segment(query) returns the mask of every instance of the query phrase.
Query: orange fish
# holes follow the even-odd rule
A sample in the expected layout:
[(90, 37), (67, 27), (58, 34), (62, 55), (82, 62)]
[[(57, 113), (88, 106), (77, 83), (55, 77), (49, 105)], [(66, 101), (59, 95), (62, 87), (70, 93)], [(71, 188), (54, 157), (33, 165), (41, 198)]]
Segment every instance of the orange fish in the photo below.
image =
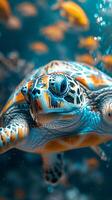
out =
[(33, 51), (41, 54), (41, 53), (45, 53), (49, 50), (48, 49), (47, 45), (42, 42), (35, 42), (31, 44), (30, 47)]
[(18, 17), (14, 16), (10, 16), (10, 17), (7, 22), (7, 24), (6, 24), (9, 29), (16, 29), (14, 30), (19, 29), (20, 29), (22, 25), (20, 19)]
[(100, 60), (104, 63), (105, 67), (110, 71), (112, 71), (112, 55), (103, 55), (105, 56), (101, 56)]
[(86, 14), (82, 8), (77, 4), (75, 2), (69, 1), (59, 0), (59, 2), (55, 5), (53, 7), (54, 10), (60, 9), (61, 11), (61, 15), (67, 18), (70, 24), (70, 25), (83, 28), (84, 29), (88, 29), (89, 27), (89, 20)]
[(19, 4), (17, 7), (17, 9), (22, 15), (27, 16), (35, 16), (37, 13), (37, 9), (35, 5), (31, 3), (24, 2), (24, 3)]
[(64, 36), (64, 32), (68, 29), (67, 28), (65, 23), (60, 21), (60, 22), (55, 23), (57, 24), (51, 25), (50, 25), (41, 29), (41, 33), (44, 35), (49, 39), (53, 41), (59, 41), (63, 40)]
[(92, 36), (88, 36), (90, 37), (82, 38), (80, 39), (79, 44), (80, 49), (81, 48), (85, 48), (92, 51), (97, 49), (99, 45), (99, 41), (95, 38)]
[(96, 63), (93, 57), (89, 54), (84, 54), (82, 55), (77, 55), (75, 58), (76, 61), (79, 62), (85, 63), (91, 65), (95, 65)]
[(11, 9), (9, 4), (7, 0), (0, 0), (0, 21), (6, 22), (9, 18), (11, 14)]

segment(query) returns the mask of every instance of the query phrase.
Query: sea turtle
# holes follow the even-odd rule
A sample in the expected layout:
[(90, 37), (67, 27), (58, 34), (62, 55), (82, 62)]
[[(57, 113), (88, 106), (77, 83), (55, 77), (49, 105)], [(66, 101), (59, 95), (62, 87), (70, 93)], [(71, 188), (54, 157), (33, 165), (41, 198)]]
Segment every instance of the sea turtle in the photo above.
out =
[(94, 67), (80, 63), (63, 61), (53, 61), (31, 73), (16, 89), (1, 112), (0, 119), (1, 119), (0, 138), (0, 153), (4, 152), (12, 148), (15, 148), (30, 152), (40, 153), (43, 159), (44, 172), (46, 180), (52, 183), (56, 183), (62, 175), (63, 165), (62, 152), (71, 149), (85, 147), (90, 147), (105, 159), (105, 154), (98, 145), (112, 139), (112, 79), (108, 76)]

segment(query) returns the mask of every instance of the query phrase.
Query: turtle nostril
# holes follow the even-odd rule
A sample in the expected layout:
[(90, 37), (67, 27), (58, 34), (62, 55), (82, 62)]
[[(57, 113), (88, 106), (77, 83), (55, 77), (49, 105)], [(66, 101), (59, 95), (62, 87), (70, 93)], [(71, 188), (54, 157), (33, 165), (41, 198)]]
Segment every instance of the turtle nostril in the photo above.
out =
[(36, 88), (32, 90), (32, 94), (35, 95), (37, 93), (37, 89)]
[(40, 94), (40, 90), (36, 88), (35, 87), (32, 91), (32, 93), (33, 95)]

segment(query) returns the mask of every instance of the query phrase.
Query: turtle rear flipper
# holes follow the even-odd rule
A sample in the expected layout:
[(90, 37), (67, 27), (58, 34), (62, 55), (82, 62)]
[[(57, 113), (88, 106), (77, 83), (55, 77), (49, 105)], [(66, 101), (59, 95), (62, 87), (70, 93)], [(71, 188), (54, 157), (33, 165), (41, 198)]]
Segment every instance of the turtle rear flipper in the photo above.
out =
[(52, 154), (46, 154), (42, 155), (43, 163), (44, 173), (44, 177), (46, 181), (52, 184), (56, 184), (59, 180), (63, 174), (63, 158), (62, 153), (54, 153)]
[(0, 127), (0, 153), (2, 153), (14, 147), (17, 143), (18, 142), (24, 139), (29, 133), (29, 127), (27, 122), (24, 118), (20, 118), (22, 117), (18, 115), (19, 116), (15, 118), (10, 121), (10, 125), (9, 123), (6, 127)]
[(92, 146), (91, 148), (100, 158), (101, 159), (105, 161), (107, 161), (107, 156), (104, 150), (99, 146)]

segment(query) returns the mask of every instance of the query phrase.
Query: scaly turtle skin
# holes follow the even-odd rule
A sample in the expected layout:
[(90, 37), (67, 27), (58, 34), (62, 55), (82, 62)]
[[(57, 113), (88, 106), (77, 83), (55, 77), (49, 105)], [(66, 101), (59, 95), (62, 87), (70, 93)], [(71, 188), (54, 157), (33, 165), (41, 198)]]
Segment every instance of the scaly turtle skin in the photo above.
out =
[(71, 149), (85, 147), (91, 147), (94, 151), (105, 159), (105, 154), (98, 145), (112, 139), (112, 79), (108, 76), (93, 67), (79, 63), (73, 62), (53, 61), (35, 71), (20, 84), (10, 98), (1, 113), (0, 143), (0, 149), (1, 153), (13, 148), (17, 148), (29, 152), (40, 153), (43, 159), (45, 176), (46, 180), (52, 183), (54, 183), (58, 181), (62, 174), (63, 168), (62, 152)]

